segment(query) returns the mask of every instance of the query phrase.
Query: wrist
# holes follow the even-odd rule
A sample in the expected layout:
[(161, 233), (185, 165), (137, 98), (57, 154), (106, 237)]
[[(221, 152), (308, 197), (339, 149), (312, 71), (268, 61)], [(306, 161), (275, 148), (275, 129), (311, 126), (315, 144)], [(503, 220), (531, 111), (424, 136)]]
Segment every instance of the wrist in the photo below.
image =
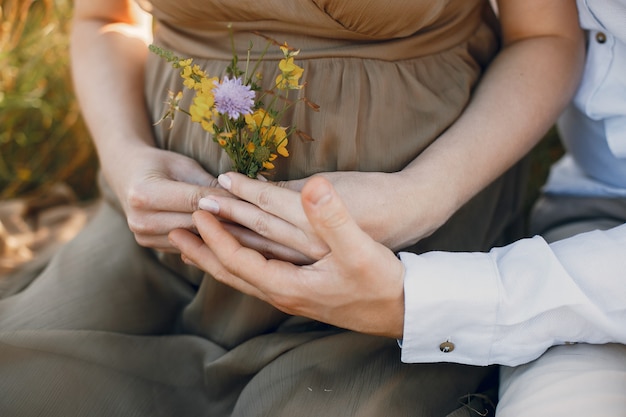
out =
[(428, 180), (424, 181), (415, 175), (402, 171), (395, 174), (398, 178), (394, 183), (394, 187), (390, 188), (391, 197), (402, 198), (396, 205), (398, 211), (393, 214), (396, 219), (402, 220), (395, 223), (399, 229), (395, 231), (395, 240), (390, 247), (394, 250), (400, 250), (414, 244), (420, 240), (431, 235), (449, 219), (458, 208), (456, 199), (446, 197), (447, 190), (443, 190)]

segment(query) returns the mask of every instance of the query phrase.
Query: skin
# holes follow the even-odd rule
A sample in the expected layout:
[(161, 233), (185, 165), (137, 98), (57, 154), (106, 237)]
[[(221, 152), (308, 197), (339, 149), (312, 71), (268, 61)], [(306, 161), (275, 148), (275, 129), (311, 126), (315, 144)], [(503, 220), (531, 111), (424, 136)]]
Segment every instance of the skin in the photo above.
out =
[(181, 250), (184, 261), (209, 272), (214, 278), (243, 292), (261, 299), (290, 314), (308, 317), (341, 327), (361, 332), (398, 338), (402, 337), (404, 315), (403, 264), (390, 250), (367, 235), (356, 223), (330, 183), (322, 177), (313, 177), (304, 186), (301, 193), (301, 206), (313, 232), (323, 237), (322, 241), (328, 248), (327, 253), (312, 265), (297, 266), (289, 262), (266, 258), (257, 251), (241, 245), (218, 218), (205, 211), (198, 211), (192, 215), (200, 237), (183, 230), (176, 230), (170, 233), (171, 242)]
[[(217, 279), (267, 301), (289, 313), (303, 315), (361, 332), (401, 337), (403, 305), (401, 265), (385, 247), (399, 249), (428, 235), (446, 221), (457, 209), (519, 159), (541, 138), (571, 97), (577, 85), (583, 62), (583, 40), (573, 0), (501, 0), (498, 4), (503, 36), (503, 49), (488, 68), (463, 115), (428, 148), (400, 172), (392, 173), (335, 172), (321, 174), (314, 178), (273, 184), (249, 183), (231, 177), (230, 192), (251, 203), (237, 200), (194, 161), (184, 156), (156, 148), (142, 90), (149, 29), (129, 0), (76, 0), (71, 48), (73, 73), (77, 94), (97, 149), (104, 176), (118, 198), (138, 243), (162, 251), (183, 250), (183, 258), (212, 273)], [(206, 211), (196, 212), (201, 199), (216, 209), (219, 219)], [(264, 254), (309, 265), (300, 267), (277, 260), (266, 260)], [(250, 271), (266, 279), (256, 282)], [(272, 186), (263, 191), (254, 187)], [(316, 193), (331, 197), (315, 198)], [(337, 202), (340, 195), (346, 207)], [(278, 210), (277, 206), (288, 208), (286, 212)]]
[[(508, 1), (498, 2), (504, 46), (483, 77), (468, 107), (457, 121), (417, 158), (401, 171), (392, 173), (334, 172), (318, 174), (330, 180), (345, 202), (356, 221), (374, 239), (395, 250), (405, 247), (432, 233), (473, 196), (494, 180), (531, 149), (552, 125), (573, 94), (580, 78), (584, 57), (584, 41), (578, 22), (575, 1)], [(247, 229), (232, 230), (240, 240), (269, 256), (303, 263), (318, 258), (324, 247), (318, 246), (311, 252), (298, 255), (291, 250), (296, 244), (286, 246), (275, 242), (282, 240), (275, 234), (269, 234), (273, 229), (270, 217), (260, 212), (250, 220), (250, 210), (228, 208), (228, 219), (244, 224), (257, 233), (250, 233)], [(271, 214), (279, 203), (297, 211), (298, 197), (280, 194), (280, 201), (271, 194), (252, 202)], [(306, 180), (277, 183), (281, 187), (298, 191)]]
[[(241, 199), (211, 197), (200, 201), (206, 212), (197, 212), (193, 217), (200, 236), (181, 230), (170, 233), (171, 242), (182, 251), (183, 260), (208, 272), (221, 282), (266, 301), (286, 312), (308, 317), (356, 331), (402, 338), (404, 309), (403, 284), (398, 271), (400, 263), (385, 247), (398, 248), (430, 233), (471, 197), (526, 152), (554, 121), (563, 106), (567, 104), (578, 81), (583, 59), (583, 43), (573, 2), (503, 1), (499, 3), (505, 47), (485, 75), (466, 111), (438, 140), (402, 171), (392, 174), (370, 173), (325, 173), (309, 179), (299, 196), (294, 182), (274, 184), (250, 180), (233, 172), (219, 177), (222, 186)], [(427, 195), (437, 196), (438, 207), (424, 207)], [(285, 259), (304, 265), (299, 267), (292, 263), (267, 258)], [(480, 122), (487, 113), (490, 121), (488, 126)], [(364, 194), (362, 183), (367, 183), (369, 192)], [(339, 194), (345, 200), (345, 206), (340, 203)], [(333, 189), (322, 177), (334, 184)]]
[(104, 176), (123, 208), (130, 228), (140, 245), (164, 251), (173, 251), (166, 235), (174, 228), (194, 229), (190, 214), (197, 208), (201, 197), (225, 192), (218, 188), (216, 179), (205, 171), (197, 162), (185, 156), (156, 148), (151, 125), (145, 106), (143, 93), (144, 77), (144, 65), (150, 41), (149, 27), (131, 0), (79, 0), (74, 3), (74, 19), (71, 40), (72, 69), (75, 87), (82, 111), (95, 143)]
[[(329, 180), (345, 202), (356, 223), (368, 234), (388, 247), (398, 249), (429, 235), (447, 220), (457, 209), (514, 163), (540, 139), (570, 98), (577, 84), (583, 61), (583, 38), (577, 23), (576, 8), (574, 0), (501, 0), (498, 5), (503, 29), (504, 48), (489, 67), (466, 110), (457, 121), (424, 152), (401, 171), (394, 173), (337, 172), (321, 174)], [(161, 251), (175, 251), (166, 236), (174, 229), (196, 230), (191, 215), (202, 197), (229, 196), (195, 161), (183, 156), (156, 148), (143, 100), (143, 72), (149, 39), (147, 27), (138, 18), (130, 0), (76, 0), (71, 50), (73, 71), (78, 97), (97, 149), (105, 178), (118, 198), (138, 243)], [(249, 246), (276, 257), (304, 263), (321, 257), (326, 251), (319, 245), (313, 253), (305, 254), (278, 243), (280, 237), (252, 233), (230, 225), (230, 230)], [(282, 188), (300, 192), (304, 180), (279, 183)], [(296, 192), (286, 204), (293, 207), (300, 203)], [(242, 218), (233, 210), (233, 219)], [(438, 201), (436, 206), (427, 202)]]

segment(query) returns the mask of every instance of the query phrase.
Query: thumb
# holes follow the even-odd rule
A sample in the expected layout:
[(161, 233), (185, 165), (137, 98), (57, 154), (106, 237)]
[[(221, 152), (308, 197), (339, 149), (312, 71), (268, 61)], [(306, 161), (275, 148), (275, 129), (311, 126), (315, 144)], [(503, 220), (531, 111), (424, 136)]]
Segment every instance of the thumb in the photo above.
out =
[(358, 226), (349, 213), (347, 208), (329, 181), (322, 177), (316, 176), (307, 181), (301, 192), (302, 204), (308, 219), (318, 236), (326, 243), (335, 254), (348, 254), (354, 251), (354, 246), (363, 243), (364, 239), (371, 240), (369, 236)]
[(179, 181), (200, 186), (212, 188), (218, 187), (218, 183), (216, 178), (208, 172), (196, 161), (186, 157), (180, 158), (169, 165), (170, 174), (175, 179)]

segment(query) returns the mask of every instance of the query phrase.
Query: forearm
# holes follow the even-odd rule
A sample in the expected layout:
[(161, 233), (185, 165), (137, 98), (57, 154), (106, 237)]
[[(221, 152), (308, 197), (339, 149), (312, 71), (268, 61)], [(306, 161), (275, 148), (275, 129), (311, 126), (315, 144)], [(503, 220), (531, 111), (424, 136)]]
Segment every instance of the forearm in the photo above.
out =
[(124, 13), (117, 21), (110, 17), (85, 12), (75, 18), (71, 40), (72, 69), (76, 93), (85, 119), (94, 140), (105, 173), (112, 166), (123, 164), (123, 158), (130, 155), (133, 146), (154, 145), (152, 134), (143, 94), (145, 58), (147, 54), (147, 37), (146, 30)]
[[(571, 342), (597, 343), (626, 342), (626, 297), (623, 272), (626, 268), (623, 250), (626, 245), (626, 225), (608, 231), (587, 233), (549, 245), (542, 238), (525, 239), (503, 248), (494, 249), (489, 253), (456, 253), (434, 252), (422, 256), (401, 254), (405, 268), (405, 316), (402, 360), (406, 362), (455, 362), (475, 365), (502, 364), (513, 366), (533, 360), (551, 346)], [(444, 342), (454, 343), (454, 348), (444, 353), (439, 346)]]
[[(433, 202), (437, 200), (436, 213), (431, 213), (442, 223), (472, 197), (499, 176), (530, 150), (553, 124), (561, 111), (571, 98), (578, 83), (583, 61), (583, 39), (548, 36), (539, 38), (532, 38), (512, 43), (501, 52), (485, 74), (466, 110), (454, 124), (404, 170), (400, 173), (407, 187), (405, 191), (413, 201), (432, 197)], [(408, 227), (419, 228), (424, 216), (411, 215), (410, 210), (402, 216), (409, 221)], [(420, 183), (417, 179), (428, 179), (418, 187), (408, 185)]]
[[(454, 123), (402, 171), (391, 174), (364, 173), (353, 177), (333, 178), (333, 183), (361, 227), (376, 240), (393, 249), (405, 248), (433, 232), (442, 225), (463, 205), (525, 155), (541, 138), (554, 123), (559, 114), (571, 98), (578, 84), (584, 60), (584, 42), (582, 32), (578, 26), (575, 2), (566, 0), (547, 3), (531, 0), (525, 3), (509, 2), (502, 8), (505, 45), (483, 76), (465, 110)], [(357, 193), (363, 183), (376, 192), (365, 195)]]
[(118, 200), (138, 244), (162, 251), (174, 251), (167, 238), (168, 233), (175, 228), (193, 229), (191, 213), (197, 209), (200, 198), (220, 191), (215, 188), (216, 180), (195, 160), (185, 155), (156, 147), (150, 118), (144, 97), (144, 72), (151, 33), (150, 23), (144, 12), (140, 14), (132, 0), (76, 0), (71, 50), (75, 87), (83, 112), (96, 146), (104, 175)]

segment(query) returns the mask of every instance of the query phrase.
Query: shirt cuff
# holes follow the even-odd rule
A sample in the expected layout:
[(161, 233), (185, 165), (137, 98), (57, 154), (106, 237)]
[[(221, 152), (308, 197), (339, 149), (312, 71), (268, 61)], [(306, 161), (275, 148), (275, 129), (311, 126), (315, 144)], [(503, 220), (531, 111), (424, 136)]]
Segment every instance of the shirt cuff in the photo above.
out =
[(488, 365), (492, 346), (499, 302), (499, 294), (497, 269), (488, 253), (462, 253), (430, 252), (425, 254), (401, 253), (400, 257), (405, 267), (405, 314), (403, 338), (401, 342), (403, 362), (411, 363), (424, 362), (451, 362), (475, 365)]

